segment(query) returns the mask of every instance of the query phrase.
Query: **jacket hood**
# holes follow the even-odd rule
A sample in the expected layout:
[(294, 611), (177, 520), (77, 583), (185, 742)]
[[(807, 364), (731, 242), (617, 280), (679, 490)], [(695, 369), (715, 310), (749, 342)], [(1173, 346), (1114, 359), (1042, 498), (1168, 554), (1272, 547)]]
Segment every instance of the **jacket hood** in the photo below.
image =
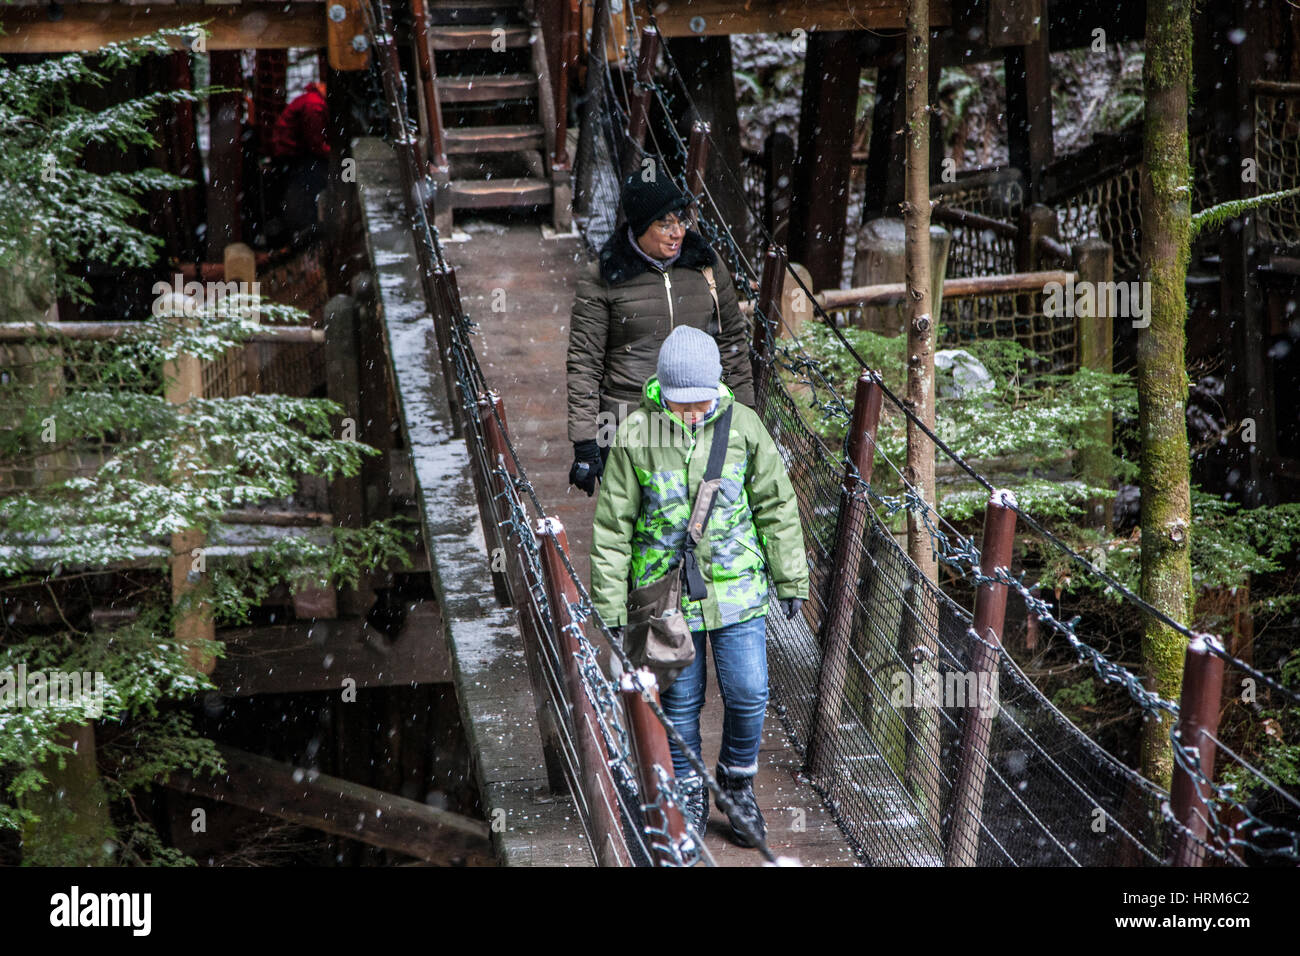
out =
[[(599, 256), (601, 279), (610, 286), (631, 280), (652, 267), (632, 247), (625, 226), (620, 225), (600, 249)], [(687, 229), (684, 234), (680, 253), (672, 265), (698, 269), (712, 265), (714, 261), (713, 251), (703, 236), (693, 229)]]
[[(662, 403), (658, 376), (652, 376), (646, 381), (643, 391), (641, 407), (648, 412), (661, 412), (683, 428), (689, 430), (689, 427)], [(724, 382), (718, 382), (718, 403), (711, 414), (697, 423), (696, 428), (701, 428), (714, 421), (734, 400), (734, 394)]]

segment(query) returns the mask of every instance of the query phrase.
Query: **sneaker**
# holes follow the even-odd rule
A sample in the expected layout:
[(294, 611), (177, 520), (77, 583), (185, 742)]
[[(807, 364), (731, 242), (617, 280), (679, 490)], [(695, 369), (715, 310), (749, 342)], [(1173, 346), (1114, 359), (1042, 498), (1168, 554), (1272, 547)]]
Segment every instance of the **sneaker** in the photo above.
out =
[(735, 809), (730, 815), (732, 840), (739, 846), (749, 848), (757, 845), (751, 833), (764, 840), (766, 835), (766, 825), (757, 803), (753, 788), (753, 776), (731, 776), (720, 764), (716, 768), (716, 778), (721, 789), (734, 805)]

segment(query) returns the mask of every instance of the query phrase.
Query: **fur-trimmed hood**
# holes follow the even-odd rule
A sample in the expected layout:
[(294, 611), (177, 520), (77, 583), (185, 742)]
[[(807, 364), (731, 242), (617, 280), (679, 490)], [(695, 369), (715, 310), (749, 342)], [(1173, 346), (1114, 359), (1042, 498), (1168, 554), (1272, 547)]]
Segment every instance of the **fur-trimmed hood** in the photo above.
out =
[[(608, 285), (613, 286), (629, 280), (650, 269), (649, 263), (633, 248), (627, 233), (627, 225), (619, 225), (601, 248), (599, 254), (600, 272), (602, 280)], [(714, 254), (706, 239), (693, 229), (687, 229), (684, 234), (680, 254), (671, 265), (697, 269), (714, 264)]]

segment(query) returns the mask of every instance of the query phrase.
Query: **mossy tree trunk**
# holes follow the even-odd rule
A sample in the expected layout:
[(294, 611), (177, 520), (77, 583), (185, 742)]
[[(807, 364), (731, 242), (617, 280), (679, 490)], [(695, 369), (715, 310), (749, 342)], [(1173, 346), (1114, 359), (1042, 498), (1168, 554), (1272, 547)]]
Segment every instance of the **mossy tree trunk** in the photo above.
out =
[[(1187, 125), (1192, 61), (1191, 0), (1148, 0), (1144, 73), (1145, 108), (1144, 169), (1141, 185), (1142, 269), (1151, 291), (1149, 325), (1137, 333), (1137, 384), (1141, 441), (1141, 591), (1143, 598), (1181, 624), (1188, 622), (1191, 608), (1190, 528), (1190, 460), (1186, 424), (1187, 378), (1185, 362), (1186, 278), (1189, 258), (1191, 182)], [(1143, 664), (1149, 688), (1167, 699), (1179, 698), (1186, 640), (1174, 630), (1148, 617), (1142, 633)], [(1172, 771), (1169, 715), (1149, 715), (1143, 726), (1142, 769), (1147, 778), (1168, 787)]]

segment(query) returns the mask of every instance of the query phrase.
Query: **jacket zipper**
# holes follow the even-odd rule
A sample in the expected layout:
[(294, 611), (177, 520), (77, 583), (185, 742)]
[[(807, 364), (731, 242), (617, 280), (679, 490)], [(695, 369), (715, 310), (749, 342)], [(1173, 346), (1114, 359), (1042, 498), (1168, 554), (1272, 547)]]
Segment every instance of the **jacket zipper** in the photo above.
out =
[(671, 290), (671, 281), (667, 271), (662, 271), (665, 287), (670, 319), (670, 332), (674, 326), (674, 313)]

